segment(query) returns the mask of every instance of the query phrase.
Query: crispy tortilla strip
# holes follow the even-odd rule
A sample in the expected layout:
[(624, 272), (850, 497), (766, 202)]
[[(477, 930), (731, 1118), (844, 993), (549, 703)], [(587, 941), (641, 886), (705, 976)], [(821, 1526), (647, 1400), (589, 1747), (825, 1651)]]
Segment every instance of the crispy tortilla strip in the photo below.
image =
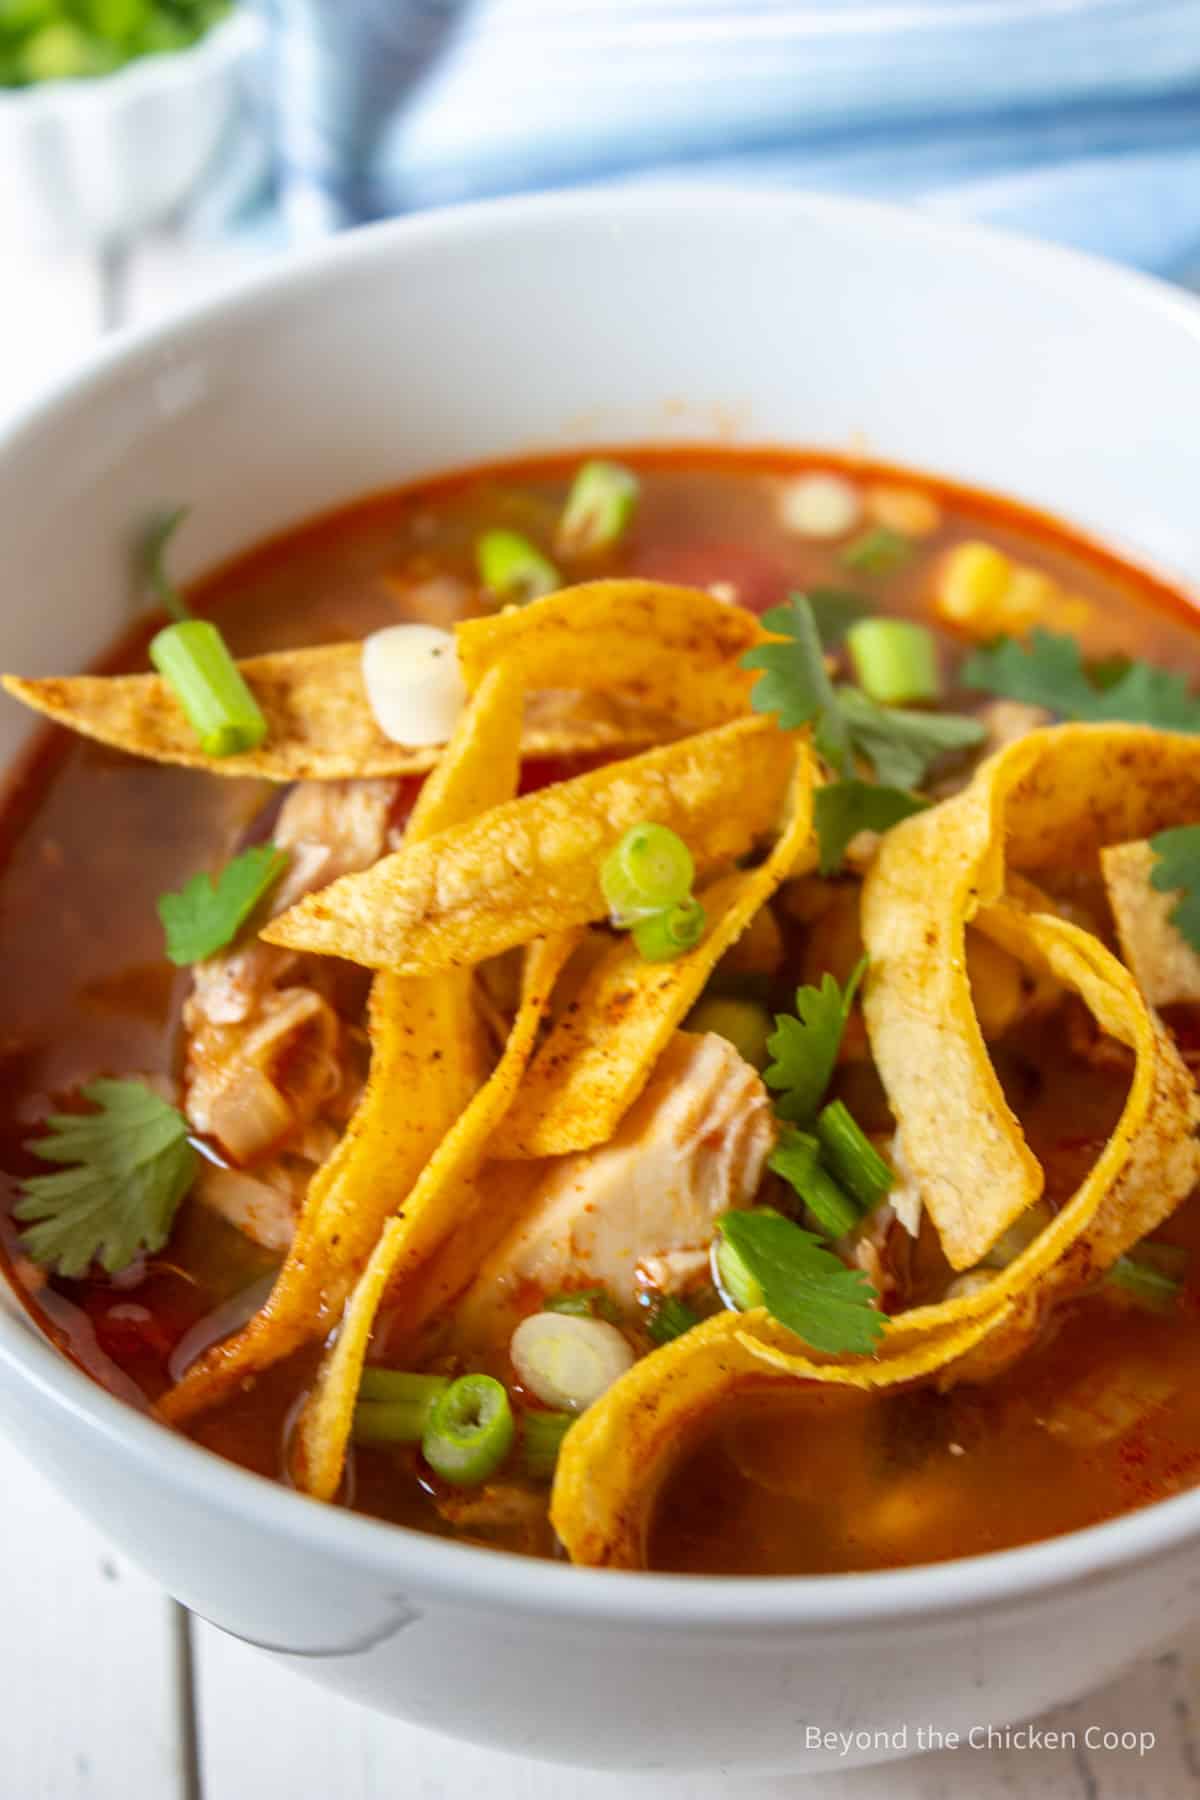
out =
[[(369, 1015), (372, 1051), (368, 1083), (338, 1147), (311, 1180), (291, 1248), (267, 1302), (241, 1332), (211, 1348), (160, 1403), (161, 1414), (175, 1424), (212, 1406), (248, 1375), (263, 1370), (328, 1329), (340, 1312), (387, 1219), (402, 1202), (441, 1139), (478, 1090), (488, 1067), (484, 1034), (473, 1000), (471, 971), (453, 971), (432, 980), (417, 981), (385, 973), (373, 985)], [(514, 792), (518, 771), (522, 686), (513, 671), (497, 670), (481, 685), (441, 763), (423, 789), (409, 822), (409, 837), (439, 831)]]
[(906, 1155), (954, 1268), (970, 1268), (1042, 1191), (1042, 1172), (1002, 1095), (974, 1011), (964, 963), (965, 924), (1001, 896), (1007, 864), (1017, 870), (1071, 866), (1094, 857), (1100, 847), (1200, 814), (1200, 739), (1129, 726), (1072, 725), (1032, 732), (988, 760), (963, 792), (888, 832), (863, 889), (862, 926), (871, 963), (863, 1002), (874, 1055), (903, 1135)]
[(598, 580), (571, 587), (521, 607), (509, 607), (497, 616), (462, 622), (456, 630), (460, 661), (469, 691), (498, 660), (515, 659), (528, 689), (572, 687), (614, 694), (699, 729), (725, 723), (746, 713), (755, 674), (739, 667), (740, 655), (766, 637), (756, 617), (743, 608), (722, 603), (703, 591), (642, 580)]
[[(361, 676), (361, 644), (354, 642), (275, 653), (238, 663), (266, 718), (269, 733), (259, 750), (218, 758), (205, 756), (169, 685), (157, 674), (31, 679), (4, 675), (3, 686), (20, 701), (76, 732), (150, 760), (202, 768), (225, 777), (252, 776), (283, 782), (424, 773), (436, 764), (441, 751), (435, 747), (410, 748), (393, 742), (380, 731), (368, 702)], [(639, 714), (633, 707), (593, 694), (559, 693), (529, 695), (521, 753), (526, 757), (629, 751), (671, 736), (669, 723)]]
[(262, 934), (270, 942), (418, 976), (478, 961), (541, 936), (604, 918), (608, 910), (600, 886), (600, 865), (625, 829), (646, 819), (672, 828), (687, 842), (700, 871), (741, 855), (777, 823), (795, 759), (795, 740), (779, 731), (771, 718), (748, 718), (665, 746), (498, 806), (469, 824), (399, 850), (359, 875), (342, 878), (271, 921)]
[(995, 1313), (919, 1343), (886, 1362), (860, 1357), (835, 1364), (797, 1354), (798, 1340), (762, 1311), (719, 1314), (637, 1363), (570, 1428), (560, 1453), (551, 1498), (551, 1521), (574, 1563), (631, 1569), (644, 1568), (647, 1528), (663, 1478), (695, 1429), (735, 1392), (812, 1379), (857, 1388), (878, 1388), (916, 1380), (969, 1351), (995, 1324)]
[(1170, 915), (1178, 901), (1179, 893), (1161, 892), (1152, 886), (1150, 877), (1156, 857), (1145, 840), (1108, 847), (1101, 851), (1101, 865), (1123, 955), (1146, 999), (1153, 1007), (1200, 1000), (1200, 958), (1172, 923)]
[(403, 1283), (445, 1244), (463, 1216), (475, 1210), (479, 1198), (473, 1184), (493, 1134), (511, 1101), (525, 1068), (558, 973), (574, 945), (576, 934), (565, 932), (532, 945), (527, 954), (521, 1004), (502, 1057), (489, 1079), (460, 1113), (427, 1164), (400, 1211), (389, 1220), (348, 1303), (335, 1343), (323, 1360), (313, 1392), (300, 1419), (296, 1438), (294, 1474), (299, 1486), (320, 1499), (332, 1499), (340, 1481), (365, 1354), (378, 1307), (390, 1282)]
[(800, 745), (790, 822), (769, 856), (758, 868), (722, 876), (700, 894), (708, 919), (706, 935), (694, 949), (669, 963), (646, 963), (627, 936), (616, 941), (590, 971), (535, 1056), (492, 1149), (496, 1158), (556, 1156), (606, 1143), (644, 1087), (669, 1039), (698, 997), (721, 956), (735, 942), (793, 868), (805, 844), (811, 842), (812, 793), (815, 764), (807, 745)]

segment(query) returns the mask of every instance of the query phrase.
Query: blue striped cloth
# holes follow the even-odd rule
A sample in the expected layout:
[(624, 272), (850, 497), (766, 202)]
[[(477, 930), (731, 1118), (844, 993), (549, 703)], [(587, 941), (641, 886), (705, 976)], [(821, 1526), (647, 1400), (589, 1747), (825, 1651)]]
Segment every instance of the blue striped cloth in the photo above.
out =
[(326, 230), (353, 220), (482, 196), (617, 179), (721, 179), (912, 200), (941, 212), (1014, 226), (1183, 279), (1200, 278), (1200, 0), (836, 0), (806, 6), (791, 0), (352, 0), (259, 0), (272, 11), (281, 188), (285, 213), (296, 233)]

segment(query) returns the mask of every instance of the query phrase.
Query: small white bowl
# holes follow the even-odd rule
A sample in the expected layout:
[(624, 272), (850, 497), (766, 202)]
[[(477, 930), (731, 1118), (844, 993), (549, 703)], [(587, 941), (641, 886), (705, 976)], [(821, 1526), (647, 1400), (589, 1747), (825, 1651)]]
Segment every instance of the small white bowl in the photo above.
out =
[[(738, 441), (852, 447), (1027, 498), (1197, 583), (1200, 541), (1193, 446), (1200, 412), (1200, 306), (1160, 286), (1079, 256), (884, 208), (829, 199), (696, 190), (571, 195), (451, 211), (350, 236), (171, 323), (108, 349), (0, 438), (0, 527), (7, 601), (0, 618), (0, 667), (33, 673), (78, 669), (128, 621), (130, 525), (166, 501), (193, 504), (178, 550), (183, 578), (321, 508), (427, 473), (534, 449), (605, 443)], [(0, 1423), (76, 1505), (189, 1607), (318, 1681), (430, 1727), (537, 1756), (611, 1767), (821, 1770), (911, 1750), (919, 1727), (976, 1734), (1080, 1695), (1200, 1616), (1200, 1490), (1033, 1547), (905, 1571), (775, 1580), (654, 1576), (564, 1567), (440, 1541), (312, 1502), (223, 1462), (99, 1390), (0, 1300)], [(0, 705), (0, 763), (29, 735), (27, 716)]]
[(108, 75), (89, 79), (55, 81), (18, 89), (0, 89), (0, 240), (41, 249), (82, 249), (122, 243), (160, 222), (192, 191), (229, 127), (237, 106), (242, 73), (262, 42), (262, 23), (249, 12), (238, 10), (185, 50), (142, 56)]

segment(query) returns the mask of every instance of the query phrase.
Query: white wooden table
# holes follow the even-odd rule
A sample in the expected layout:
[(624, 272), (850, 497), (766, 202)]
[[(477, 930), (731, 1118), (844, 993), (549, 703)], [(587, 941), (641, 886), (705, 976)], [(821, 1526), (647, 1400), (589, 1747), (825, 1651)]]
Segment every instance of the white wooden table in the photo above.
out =
[[(1037, 1723), (1075, 1738), (1075, 1747), (948, 1751), (871, 1771), (744, 1782), (719, 1769), (675, 1781), (595, 1774), (531, 1764), (448, 1742), (330, 1696), (260, 1654), (190, 1618), (84, 1523), (16, 1453), (0, 1443), (0, 1800), (400, 1800), (565, 1800), (609, 1800), (655, 1794), (670, 1800), (872, 1800), (1177, 1800), (1200, 1794), (1200, 1630), (1103, 1692)], [(101, 328), (103, 284), (92, 267), (70, 260), (30, 263), (6, 254), (0, 275), (0, 415), (70, 367)], [(133, 320), (154, 317), (237, 276), (245, 266), (244, 252), (183, 250), (165, 240), (144, 250), (107, 298)], [(1105, 1732), (1153, 1738), (1146, 1754), (1102, 1747)]]

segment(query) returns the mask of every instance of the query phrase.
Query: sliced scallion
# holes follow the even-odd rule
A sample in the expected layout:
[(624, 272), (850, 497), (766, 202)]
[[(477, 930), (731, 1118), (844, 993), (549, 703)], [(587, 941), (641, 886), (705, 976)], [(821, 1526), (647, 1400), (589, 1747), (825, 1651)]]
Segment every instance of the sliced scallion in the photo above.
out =
[(846, 634), (846, 642), (860, 685), (870, 699), (882, 705), (901, 706), (940, 699), (941, 683), (936, 642), (928, 629), (911, 621), (892, 618), (870, 618), (854, 624)]
[(497, 529), (484, 533), (476, 543), (477, 567), (482, 583), (496, 599), (505, 604), (524, 604), (554, 591), (562, 584), (558, 570), (527, 538), (511, 530)]
[(586, 1317), (598, 1317), (615, 1324), (620, 1322), (620, 1309), (602, 1285), (589, 1288), (567, 1291), (552, 1295), (543, 1300), (541, 1310), (569, 1316)]
[(354, 1414), (353, 1435), (356, 1442), (371, 1445), (420, 1443), (428, 1426), (434, 1406), (452, 1385), (450, 1378), (385, 1370), (369, 1370), (364, 1373)]
[(557, 549), (566, 556), (597, 554), (615, 547), (628, 529), (636, 509), (640, 490), (637, 478), (630, 470), (614, 462), (598, 459), (586, 462), (578, 471), (567, 497), (557, 533)]
[(552, 1478), (565, 1435), (574, 1421), (574, 1415), (566, 1412), (530, 1409), (522, 1414), (520, 1447), (522, 1464), (526, 1474), (536, 1479)]
[(1183, 1289), (1188, 1252), (1177, 1246), (1143, 1243), (1119, 1258), (1107, 1272), (1106, 1280), (1121, 1291), (1130, 1301), (1144, 1310), (1162, 1314), (1172, 1311)]
[(673, 960), (695, 946), (703, 936), (706, 924), (704, 907), (693, 897), (674, 907), (639, 920), (633, 925), (631, 934), (638, 950), (644, 960), (653, 962)]
[(502, 1383), (485, 1374), (471, 1374), (456, 1379), (435, 1402), (422, 1438), (422, 1453), (432, 1469), (449, 1484), (463, 1487), (476, 1486), (487, 1480), (507, 1457), (514, 1441), (515, 1429), (510, 1401)]
[(670, 828), (644, 821), (627, 830), (606, 858), (600, 870), (601, 887), (614, 925), (626, 929), (638, 920), (684, 901), (689, 896), (695, 872), (693, 858), (684, 841)]
[(836, 1178), (860, 1203), (865, 1210), (870, 1210), (881, 1201), (894, 1184), (895, 1174), (867, 1138), (842, 1101), (838, 1100), (826, 1105), (817, 1116), (816, 1129), (825, 1159)]
[(857, 1201), (847, 1194), (821, 1162), (821, 1145), (816, 1137), (802, 1131), (788, 1131), (770, 1159), (768, 1166), (790, 1184), (807, 1209), (819, 1229), (831, 1238), (839, 1238), (853, 1231), (860, 1222), (862, 1210)]
[(216, 626), (206, 619), (184, 619), (159, 631), (149, 645), (149, 657), (172, 689), (207, 755), (221, 757), (255, 749), (267, 736), (267, 723)]
[(714, 1239), (712, 1259), (713, 1276), (722, 1299), (730, 1309), (738, 1311), (752, 1310), (763, 1305), (764, 1297), (762, 1285), (752, 1272), (740, 1253), (723, 1234)]

